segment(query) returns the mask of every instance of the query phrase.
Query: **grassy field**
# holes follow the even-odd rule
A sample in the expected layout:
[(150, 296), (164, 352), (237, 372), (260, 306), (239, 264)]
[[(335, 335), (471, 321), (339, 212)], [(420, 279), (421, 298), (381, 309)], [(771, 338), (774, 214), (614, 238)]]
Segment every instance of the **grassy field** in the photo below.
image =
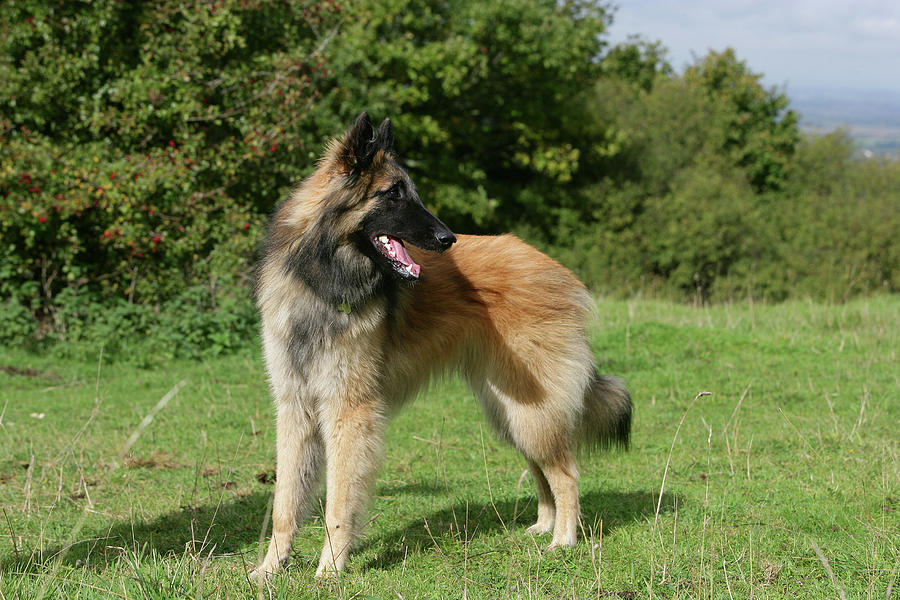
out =
[(313, 577), (322, 534), (318, 508), (298, 533), (291, 567), (264, 589), (247, 579), (246, 570), (258, 560), (272, 489), (274, 426), (262, 362), (252, 339), (245, 354), (206, 362), (165, 363), (146, 369), (94, 355), (76, 362), (0, 349), (0, 598), (50, 598), (891, 598), (900, 586), (900, 433), (900, 298), (880, 297), (834, 306), (795, 302), (772, 306), (745, 304), (697, 308), (652, 301), (601, 301), (592, 341), (602, 371), (625, 378), (636, 403), (632, 449), (582, 457), (583, 541), (571, 551), (543, 552), (550, 536), (532, 538), (523, 532), (537, 515), (533, 488), (523, 459), (493, 437), (470, 394), (457, 381), (438, 386), (411, 405), (392, 424), (366, 532), (342, 577), (318, 582)]

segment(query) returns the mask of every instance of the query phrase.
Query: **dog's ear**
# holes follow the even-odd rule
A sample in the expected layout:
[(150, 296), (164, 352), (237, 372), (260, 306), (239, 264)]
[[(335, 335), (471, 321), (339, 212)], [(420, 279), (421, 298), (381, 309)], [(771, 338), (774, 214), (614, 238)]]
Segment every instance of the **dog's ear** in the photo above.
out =
[(368, 113), (364, 111), (358, 117), (345, 136), (342, 158), (349, 171), (359, 174), (369, 167), (378, 149), (377, 135)]
[(377, 144), (378, 148), (390, 153), (393, 151), (394, 137), (392, 124), (390, 118), (385, 118), (378, 129), (377, 138)]
[(391, 120), (387, 117), (376, 131), (367, 112), (363, 111), (357, 118), (344, 138), (341, 157), (348, 171), (357, 175), (368, 169), (378, 151), (382, 150), (388, 153), (393, 151), (394, 138)]

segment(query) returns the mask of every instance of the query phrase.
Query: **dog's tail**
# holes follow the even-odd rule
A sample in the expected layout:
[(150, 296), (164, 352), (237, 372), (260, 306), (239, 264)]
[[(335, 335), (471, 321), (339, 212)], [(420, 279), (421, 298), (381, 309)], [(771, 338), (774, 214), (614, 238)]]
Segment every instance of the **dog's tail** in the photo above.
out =
[(595, 371), (585, 392), (585, 405), (579, 432), (580, 441), (591, 447), (608, 447), (614, 445), (627, 448), (629, 443), (633, 405), (630, 395), (622, 382), (615, 378), (601, 375)]

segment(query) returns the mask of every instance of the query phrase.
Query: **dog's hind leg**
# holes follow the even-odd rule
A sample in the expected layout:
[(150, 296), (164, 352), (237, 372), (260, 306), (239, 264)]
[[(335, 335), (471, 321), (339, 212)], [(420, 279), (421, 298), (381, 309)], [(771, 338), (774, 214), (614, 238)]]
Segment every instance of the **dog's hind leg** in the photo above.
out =
[(537, 522), (527, 529), (527, 533), (536, 534), (542, 534), (552, 531), (554, 526), (556, 509), (552, 491), (546, 477), (540, 467), (535, 461), (528, 459), (528, 466), (537, 487), (538, 503)]
[(317, 432), (315, 418), (293, 398), (279, 402), (276, 425), (276, 445), (277, 449), (275, 490), (272, 514), (272, 535), (265, 559), (254, 572), (255, 576), (264, 576), (275, 572), (288, 561), (292, 542), (298, 526), (298, 519), (317, 483), (323, 455), (322, 445)]
[(370, 491), (382, 453), (385, 424), (384, 412), (372, 396), (341, 400), (340, 405), (323, 408), (320, 412), (320, 426), (326, 451), (327, 467), (327, 480), (326, 503), (324, 518), (325, 530), (325, 540), (316, 573), (317, 577), (341, 571), (347, 562), (350, 548), (363, 524)]
[(487, 417), (502, 438), (512, 443), (526, 458), (537, 487), (538, 503), (538, 518), (536, 523), (527, 529), (528, 533), (554, 532), (551, 548), (561, 546), (573, 546), (577, 540), (577, 529), (580, 514), (578, 492), (578, 471), (570, 448), (572, 428), (567, 412), (546, 403), (517, 400), (477, 369), (471, 369), (467, 374), (468, 383), (482, 403)]
[[(554, 433), (551, 418), (545, 415), (538, 419), (532, 414), (527, 420), (532, 423), (527, 427), (519, 427), (517, 431), (511, 432), (515, 444), (525, 456), (537, 485), (538, 495), (538, 518), (536, 523), (528, 529), (527, 533), (545, 533), (553, 530), (553, 538), (549, 548), (575, 545), (577, 541), (577, 532), (580, 516), (578, 481), (578, 471), (569, 444), (569, 437), (564, 430)], [(512, 422), (522, 422), (522, 413), (530, 409), (520, 407)], [(543, 429), (549, 434), (534, 434)], [(537, 423), (544, 423), (543, 428)]]
[(549, 548), (574, 546), (577, 541), (577, 532), (580, 515), (577, 466), (567, 450), (563, 455), (552, 461), (542, 463), (540, 467), (552, 491), (556, 509), (555, 522), (553, 529), (554, 534)]

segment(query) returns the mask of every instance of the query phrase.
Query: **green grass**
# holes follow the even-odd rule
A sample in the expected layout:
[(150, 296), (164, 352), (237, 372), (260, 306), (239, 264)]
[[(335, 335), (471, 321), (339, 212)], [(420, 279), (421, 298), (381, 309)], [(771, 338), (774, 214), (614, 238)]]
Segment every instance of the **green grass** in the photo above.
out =
[[(206, 362), (166, 363), (149, 370), (95, 356), (63, 361), (6, 348), (0, 357), (0, 598), (592, 598), (887, 598), (900, 589), (900, 471), (898, 437), (900, 418), (900, 298), (879, 297), (837, 306), (795, 302), (772, 306), (746, 304), (696, 308), (651, 301), (601, 301), (592, 341), (602, 371), (625, 377), (637, 404), (631, 450), (583, 456), (581, 485), (585, 540), (570, 551), (543, 553), (549, 538), (524, 535), (537, 511), (524, 460), (492, 436), (470, 394), (457, 382), (437, 385), (393, 421), (365, 535), (341, 578), (317, 582), (313, 577), (322, 536), (318, 509), (298, 533), (291, 567), (265, 590), (246, 580), (246, 569), (257, 561), (272, 485), (268, 481), (275, 460), (272, 411), (259, 351)], [(160, 400), (183, 380), (183, 386), (165, 404)], [(128, 454), (121, 453), (137, 432)]]

